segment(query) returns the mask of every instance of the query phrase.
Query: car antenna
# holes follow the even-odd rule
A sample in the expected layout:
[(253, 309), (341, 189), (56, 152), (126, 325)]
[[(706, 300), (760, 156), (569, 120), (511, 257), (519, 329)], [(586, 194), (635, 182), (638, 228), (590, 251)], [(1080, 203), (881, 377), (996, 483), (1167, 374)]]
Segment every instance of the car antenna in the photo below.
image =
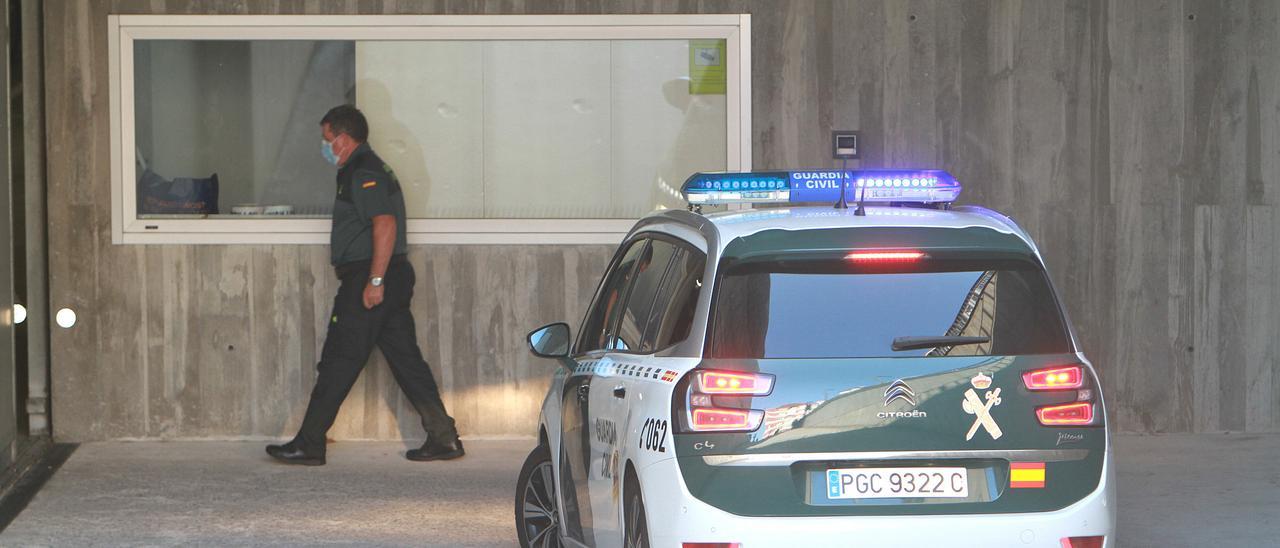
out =
[(841, 158), (841, 168), (838, 199), (834, 206), (835, 209), (848, 209), (847, 195), (847, 184), (845, 176), (847, 175), (847, 160)]
[[(835, 209), (848, 209), (847, 190), (848, 179), (847, 178), (850, 174), (847, 168), (847, 159), (841, 157), (841, 175), (840, 192), (839, 197), (835, 205)], [(863, 202), (864, 190), (859, 195), (859, 196), (854, 214), (858, 216), (865, 216), (865, 209)]]
[(857, 185), (859, 188), (859, 197), (857, 201), (857, 206), (854, 212), (855, 216), (866, 216), (865, 204), (865, 186), (861, 185)]

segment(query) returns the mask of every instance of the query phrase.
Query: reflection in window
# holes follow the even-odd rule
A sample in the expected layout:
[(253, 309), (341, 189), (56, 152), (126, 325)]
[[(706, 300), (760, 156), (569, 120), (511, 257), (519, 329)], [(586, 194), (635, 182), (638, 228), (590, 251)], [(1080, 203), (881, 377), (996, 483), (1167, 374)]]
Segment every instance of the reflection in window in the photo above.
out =
[(643, 239), (632, 242), (615, 268), (607, 274), (607, 278), (593, 304), (582, 330), (577, 348), (579, 353), (608, 348), (610, 332), (620, 311), (620, 307), (624, 292), (629, 285), (635, 265), (647, 249), (648, 241)]
[(701, 279), (705, 266), (705, 254), (688, 248), (682, 250), (674, 261), (664, 282), (662, 291), (657, 296), (646, 332), (644, 345), (649, 349), (654, 351), (663, 349), (687, 339), (691, 329), (702, 284)]
[(483, 218), (634, 219), (656, 208), (684, 206), (675, 191), (693, 171), (726, 169), (727, 111), (725, 91), (702, 73), (707, 62), (725, 62), (723, 56), (692, 56), (690, 40), (536, 40), (312, 41), (290, 40), (137, 40), (134, 44), (135, 117), (139, 212), (143, 216), (232, 214), (326, 216), (332, 205), (334, 170), (321, 159), (318, 121), (330, 106), (354, 102), (371, 120), (371, 144), (402, 180), (410, 218)]
[(637, 265), (634, 282), (629, 291), (621, 318), (619, 323), (613, 348), (621, 350), (631, 350), (646, 353), (654, 351), (652, 345), (643, 344), (644, 331), (646, 327), (655, 303), (655, 296), (666, 272), (669, 263), (677, 250), (675, 245), (667, 241), (654, 239), (651, 244), (649, 250)]
[[(260, 214), (329, 215), (332, 206), (334, 172), (319, 155), (318, 120), (329, 107), (353, 100), (355, 44), (348, 41), (302, 41), (142, 40), (135, 42), (135, 116), (140, 213), (181, 213), (184, 207), (192, 213), (232, 214), (234, 210)], [(216, 174), (216, 207), (198, 208), (211, 194), (209, 183)]]
[[(712, 357), (726, 358), (935, 357), (939, 356), (1052, 354), (1070, 351), (1070, 342), (1055, 299), (1042, 271), (1031, 268), (977, 271), (942, 271), (874, 274), (834, 273), (821, 269), (792, 268), (777, 272), (761, 269), (725, 273), (719, 284), (711, 330)], [(899, 351), (892, 350), (892, 341), (899, 336), (988, 336), (989, 343)]]

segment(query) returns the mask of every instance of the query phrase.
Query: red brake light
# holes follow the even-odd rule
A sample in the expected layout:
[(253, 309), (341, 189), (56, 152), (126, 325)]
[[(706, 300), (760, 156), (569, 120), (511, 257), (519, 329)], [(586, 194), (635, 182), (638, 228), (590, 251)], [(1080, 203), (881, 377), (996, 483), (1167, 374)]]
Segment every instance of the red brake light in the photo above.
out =
[(763, 413), (757, 410), (730, 409), (720, 408), (694, 408), (690, 415), (690, 426), (695, 431), (753, 431), (758, 428), (763, 418)]
[(1093, 404), (1088, 402), (1077, 402), (1068, 404), (1043, 407), (1037, 409), (1036, 414), (1040, 424), (1048, 426), (1080, 426), (1092, 424), (1093, 420)]
[(1023, 376), (1025, 386), (1030, 390), (1046, 390), (1075, 389), (1083, 386), (1085, 377), (1083, 367), (1078, 365), (1057, 367), (1026, 372)]
[[(771, 393), (775, 377), (769, 374), (718, 370), (698, 370), (689, 386), (687, 417), (688, 429), (697, 432), (753, 432), (763, 423), (764, 411), (734, 407), (717, 407), (713, 397), (766, 396)], [(730, 405), (722, 401), (719, 405)]]
[(1105, 536), (1093, 536), (1089, 537), (1079, 537), (1061, 538), (1061, 544), (1062, 548), (1102, 548), (1105, 540)]
[(708, 370), (700, 372), (697, 377), (697, 391), (705, 394), (720, 395), (744, 395), (761, 396), (768, 395), (771, 391), (774, 379), (772, 375)]
[(845, 258), (850, 261), (858, 263), (887, 262), (912, 262), (917, 261), (925, 257), (925, 253), (918, 251), (861, 251), (847, 254)]

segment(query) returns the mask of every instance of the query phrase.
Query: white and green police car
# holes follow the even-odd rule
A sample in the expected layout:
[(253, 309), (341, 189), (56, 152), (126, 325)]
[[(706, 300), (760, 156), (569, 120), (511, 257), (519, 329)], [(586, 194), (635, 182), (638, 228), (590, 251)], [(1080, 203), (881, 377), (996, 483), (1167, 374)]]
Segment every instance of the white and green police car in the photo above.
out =
[(1114, 478), (1102, 396), (1094, 368), (1082, 354), (1034, 243), (1010, 218), (985, 208), (952, 206), (961, 185), (943, 171), (858, 170), (695, 174), (683, 187), (691, 207), (738, 202), (774, 203), (778, 206), (703, 215), (687, 211), (658, 212), (639, 221), (616, 252), (576, 335), (563, 322), (543, 327), (528, 336), (534, 353), (560, 363), (541, 411), (539, 441), (519, 476), (515, 508), (519, 540), (525, 546), (795, 547), (800, 546), (996, 546), (1097, 547), (1114, 545)]

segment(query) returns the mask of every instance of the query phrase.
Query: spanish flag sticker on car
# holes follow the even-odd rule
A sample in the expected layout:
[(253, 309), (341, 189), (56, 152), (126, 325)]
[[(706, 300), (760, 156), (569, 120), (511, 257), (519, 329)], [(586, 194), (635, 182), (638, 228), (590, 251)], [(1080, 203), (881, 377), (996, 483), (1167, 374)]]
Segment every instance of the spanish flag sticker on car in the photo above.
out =
[(1041, 462), (1010, 462), (1010, 488), (1044, 488), (1046, 476), (1045, 467), (1045, 463)]
[(376, 186), (376, 181), (367, 181), (362, 184), (362, 189), (366, 189), (371, 188)]

